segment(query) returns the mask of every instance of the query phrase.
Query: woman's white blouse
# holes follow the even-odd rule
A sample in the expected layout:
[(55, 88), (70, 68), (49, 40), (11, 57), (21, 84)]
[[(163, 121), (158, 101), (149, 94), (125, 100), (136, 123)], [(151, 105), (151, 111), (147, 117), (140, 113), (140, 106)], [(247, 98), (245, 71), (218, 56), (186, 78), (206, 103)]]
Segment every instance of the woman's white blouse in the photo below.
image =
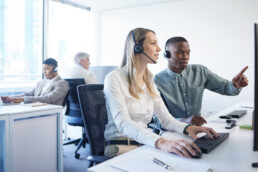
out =
[(155, 142), (161, 137), (154, 133), (153, 133), (151, 129), (147, 128), (147, 124), (151, 121), (153, 114), (156, 114), (162, 125), (166, 129), (170, 131), (175, 131), (183, 133), (183, 131), (187, 124), (177, 121), (168, 111), (155, 85), (155, 92), (157, 96), (153, 99), (147, 90), (147, 89), (144, 83), (143, 87), (144, 93), (140, 94), (140, 99), (137, 99), (131, 96), (129, 92), (129, 86), (127, 80), (126, 72), (125, 68), (120, 68), (111, 72), (106, 76), (104, 86), (104, 91), (106, 99), (106, 105), (108, 116), (108, 123), (106, 127), (105, 134), (105, 140), (111, 140), (112, 138), (124, 136), (131, 138), (140, 143), (155, 147)]

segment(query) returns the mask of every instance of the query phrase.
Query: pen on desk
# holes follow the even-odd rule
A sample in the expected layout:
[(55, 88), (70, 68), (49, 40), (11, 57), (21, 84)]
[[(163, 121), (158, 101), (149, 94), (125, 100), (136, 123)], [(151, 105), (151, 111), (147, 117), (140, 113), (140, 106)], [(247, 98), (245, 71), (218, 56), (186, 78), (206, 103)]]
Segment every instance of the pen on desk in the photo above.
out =
[(150, 157), (153, 162), (164, 167), (165, 169), (169, 170), (172, 168), (170, 166), (159, 160), (153, 157)]
[(119, 170), (123, 172), (129, 172), (129, 171), (122, 169), (113, 165), (111, 165), (109, 166), (115, 169)]
[(245, 106), (241, 106), (241, 108), (246, 108), (253, 109), (253, 107)]

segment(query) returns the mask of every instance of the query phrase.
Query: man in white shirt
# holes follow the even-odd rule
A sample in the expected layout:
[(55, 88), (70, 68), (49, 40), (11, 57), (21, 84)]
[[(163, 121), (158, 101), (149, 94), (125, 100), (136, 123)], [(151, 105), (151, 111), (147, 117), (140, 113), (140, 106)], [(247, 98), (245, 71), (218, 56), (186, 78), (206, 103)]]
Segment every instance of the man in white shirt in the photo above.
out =
[(86, 84), (97, 84), (98, 82), (94, 73), (90, 71), (89, 72), (89, 67), (91, 63), (89, 57), (91, 56), (87, 53), (83, 52), (80, 52), (76, 54), (74, 58), (75, 65), (66, 71), (64, 75), (62, 76), (65, 78), (84, 78)]

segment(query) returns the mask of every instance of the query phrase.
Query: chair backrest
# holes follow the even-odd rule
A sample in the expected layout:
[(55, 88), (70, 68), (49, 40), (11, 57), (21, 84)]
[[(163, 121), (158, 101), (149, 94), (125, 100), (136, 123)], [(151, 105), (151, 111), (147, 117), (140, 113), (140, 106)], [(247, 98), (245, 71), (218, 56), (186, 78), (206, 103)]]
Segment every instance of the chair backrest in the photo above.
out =
[(68, 88), (68, 91), (64, 99), (62, 106), (65, 107), (67, 105), (68, 97), (70, 92), (70, 88)]
[(91, 155), (103, 155), (104, 151), (104, 140), (105, 142), (104, 133), (107, 122), (107, 115), (105, 99), (103, 91), (104, 84), (85, 84), (87, 85), (82, 85), (77, 87), (79, 100), (82, 114), (85, 128), (87, 137), (89, 142), (91, 153)]
[(77, 86), (85, 84), (85, 80), (83, 78), (80, 78), (76, 79), (63, 79), (68, 82), (69, 86), (69, 93), (67, 101), (67, 109), (65, 115), (66, 115), (65, 120), (66, 120), (68, 124), (73, 125), (77, 125), (77, 124), (81, 126), (82, 122), (83, 124), (82, 116), (79, 103), (77, 91)]

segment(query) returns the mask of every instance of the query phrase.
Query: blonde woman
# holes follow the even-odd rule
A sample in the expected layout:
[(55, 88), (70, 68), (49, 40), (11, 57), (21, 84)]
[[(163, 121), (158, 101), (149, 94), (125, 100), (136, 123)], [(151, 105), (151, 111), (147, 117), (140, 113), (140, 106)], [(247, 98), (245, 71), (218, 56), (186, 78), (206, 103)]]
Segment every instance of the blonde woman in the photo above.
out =
[(196, 133), (205, 132), (211, 137), (219, 137), (213, 129), (205, 127), (188, 125), (188, 124), (177, 121), (168, 111), (156, 87), (153, 82), (153, 76), (146, 66), (150, 63), (157, 63), (159, 56), (160, 48), (154, 31), (143, 28), (137, 28), (130, 31), (126, 40), (123, 60), (120, 68), (109, 73), (105, 79), (104, 88), (104, 92), (106, 97), (108, 117), (108, 123), (105, 132), (106, 145), (105, 150), (105, 156), (113, 157), (138, 147), (140, 144), (144, 144), (177, 154), (183, 157), (191, 158), (191, 153), (194, 157), (201, 150), (193, 143), (182, 140), (167, 140), (158, 135), (153, 133), (151, 129), (147, 128), (147, 124), (151, 121), (152, 116), (155, 112), (163, 127), (169, 131), (176, 131), (182, 133), (188, 134), (195, 139), (197, 138)]

